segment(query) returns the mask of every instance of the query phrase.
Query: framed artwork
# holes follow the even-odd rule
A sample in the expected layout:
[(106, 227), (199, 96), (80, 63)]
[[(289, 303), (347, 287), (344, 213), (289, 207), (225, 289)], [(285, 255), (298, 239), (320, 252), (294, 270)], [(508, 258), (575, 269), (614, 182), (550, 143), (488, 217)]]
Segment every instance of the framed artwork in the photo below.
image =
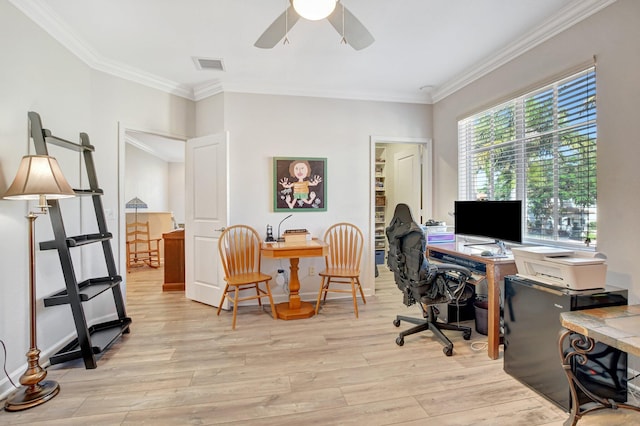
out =
[(303, 211), (326, 211), (326, 180), (327, 162), (326, 158), (286, 157), (273, 157), (274, 212)]

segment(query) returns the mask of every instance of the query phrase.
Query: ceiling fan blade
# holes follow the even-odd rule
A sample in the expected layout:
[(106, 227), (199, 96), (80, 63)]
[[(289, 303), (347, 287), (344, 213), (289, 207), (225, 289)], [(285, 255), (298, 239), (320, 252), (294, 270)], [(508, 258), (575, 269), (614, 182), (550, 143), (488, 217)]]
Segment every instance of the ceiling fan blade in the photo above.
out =
[[(346, 8), (342, 4), (338, 4), (333, 13), (327, 18), (331, 24), (339, 34), (344, 35), (345, 41), (356, 50), (361, 50), (371, 45), (376, 40), (361, 22)], [(343, 13), (344, 15), (344, 22), (343, 19)]]
[(273, 48), (277, 43), (285, 37), (287, 33), (295, 24), (299, 19), (299, 15), (294, 10), (292, 6), (289, 6), (286, 11), (274, 20), (272, 24), (268, 27), (254, 44), (255, 47), (267, 49)]

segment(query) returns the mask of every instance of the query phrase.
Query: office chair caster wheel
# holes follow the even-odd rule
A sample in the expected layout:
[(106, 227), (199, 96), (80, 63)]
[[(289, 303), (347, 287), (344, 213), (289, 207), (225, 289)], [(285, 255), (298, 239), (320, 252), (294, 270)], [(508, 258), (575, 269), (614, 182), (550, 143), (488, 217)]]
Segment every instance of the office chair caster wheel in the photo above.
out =
[(396, 340), (396, 344), (399, 346), (403, 346), (404, 344), (404, 338), (402, 337), (398, 337)]
[(470, 340), (471, 335), (471, 331), (465, 331), (463, 334), (463, 339), (466, 340)]
[(453, 350), (453, 348), (451, 347), (445, 347), (443, 348), (443, 352), (447, 357), (452, 356)]
[(396, 319), (393, 321), (393, 325), (397, 327), (399, 327), (401, 323), (402, 322), (398, 319)]

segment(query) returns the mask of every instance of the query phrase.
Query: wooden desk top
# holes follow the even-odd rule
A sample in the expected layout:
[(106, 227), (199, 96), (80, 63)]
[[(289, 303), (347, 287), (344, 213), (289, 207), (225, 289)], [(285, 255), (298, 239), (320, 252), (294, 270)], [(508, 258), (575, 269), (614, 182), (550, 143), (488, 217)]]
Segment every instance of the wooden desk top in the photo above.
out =
[(288, 258), (311, 257), (319, 257), (327, 255), (328, 245), (322, 240), (313, 239), (308, 241), (291, 243), (280, 242), (270, 243), (262, 243), (261, 248), (262, 253), (265, 257), (274, 258)]
[(449, 243), (440, 243), (427, 245), (427, 249), (431, 249), (433, 250), (460, 256), (461, 255), (477, 261), (489, 264), (504, 264), (515, 263), (514, 258), (510, 251), (506, 256), (481, 256), (481, 253), (486, 250), (489, 250), (493, 252), (497, 252), (497, 247), (491, 247), (477, 246), (471, 247), (465, 246), (465, 243), (461, 242), (453, 242)]
[(626, 305), (565, 312), (560, 314), (560, 320), (563, 327), (633, 355), (640, 356), (640, 305)]
[(171, 231), (162, 234), (163, 239), (184, 239), (185, 232), (183, 228), (179, 228), (181, 229), (175, 229)]
[(458, 242), (431, 244), (427, 246), (428, 257), (443, 263), (452, 263), (467, 267), (475, 274), (480, 275), (477, 280), (475, 276), (468, 281), (473, 284), (478, 284), (482, 278), (486, 277), (488, 296), (488, 340), (487, 351), (490, 359), (498, 359), (500, 342), (500, 283), (506, 275), (511, 275), (517, 272), (514, 258), (512, 254), (505, 256), (481, 256), (482, 251), (489, 249), (494, 253), (498, 251), (498, 246), (467, 246), (465, 241), (456, 241)]

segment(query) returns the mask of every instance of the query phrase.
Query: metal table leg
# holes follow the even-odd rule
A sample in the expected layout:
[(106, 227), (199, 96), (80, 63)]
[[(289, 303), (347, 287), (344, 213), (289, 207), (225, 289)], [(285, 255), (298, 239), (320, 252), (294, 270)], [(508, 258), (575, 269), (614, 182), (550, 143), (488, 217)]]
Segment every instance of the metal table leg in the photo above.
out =
[[(586, 414), (593, 411), (604, 409), (628, 409), (640, 412), (640, 407), (618, 402), (611, 399), (601, 397), (588, 390), (584, 385), (580, 383), (572, 368), (572, 361), (584, 366), (588, 359), (588, 354), (595, 348), (595, 341), (591, 338), (570, 331), (566, 329), (561, 329), (558, 346), (563, 368), (569, 382), (571, 402), (571, 407), (570, 416), (564, 424), (566, 426), (575, 426), (579, 419)], [(577, 389), (580, 389), (594, 404), (585, 409), (581, 409), (578, 398)], [(569, 347), (565, 354), (563, 348), (565, 339), (568, 339)]]

